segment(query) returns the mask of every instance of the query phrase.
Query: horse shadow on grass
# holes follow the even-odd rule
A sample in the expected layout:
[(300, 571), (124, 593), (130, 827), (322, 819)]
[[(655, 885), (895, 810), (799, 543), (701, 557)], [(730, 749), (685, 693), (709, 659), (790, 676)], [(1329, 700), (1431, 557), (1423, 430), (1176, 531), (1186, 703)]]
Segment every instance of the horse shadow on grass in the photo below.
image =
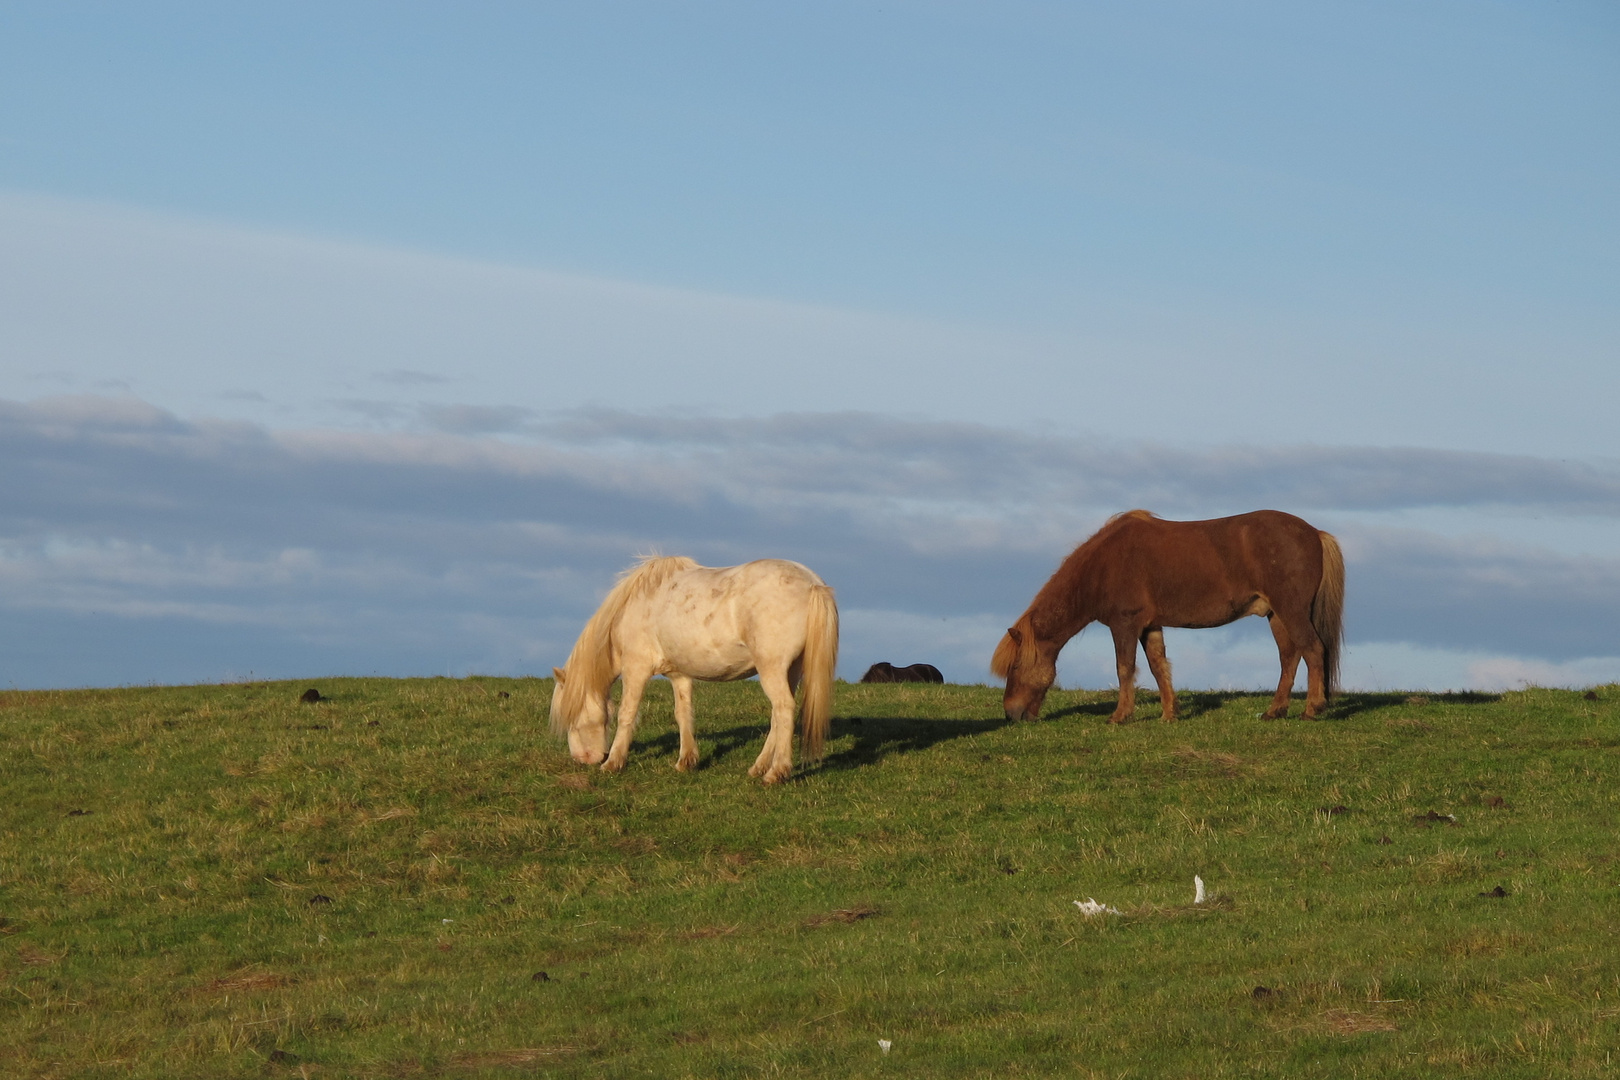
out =
[(916, 752), (950, 740), (994, 731), (1014, 723), (1001, 716), (978, 719), (949, 719), (906, 717), (835, 717), (829, 737), (855, 736), (853, 745), (836, 753), (827, 755), (820, 764), (820, 770), (839, 771), (870, 766), (893, 754)]
[[(1002, 717), (979, 719), (949, 719), (906, 717), (833, 717), (828, 735), (829, 743), (853, 735), (854, 745), (826, 755), (820, 763), (795, 773), (795, 778), (820, 770), (845, 770), (869, 766), (892, 754), (916, 752), (949, 740), (993, 731), (1013, 723)], [(701, 771), (718, 765), (734, 754), (756, 755), (769, 729), (767, 724), (746, 724), (718, 730), (699, 731), (699, 739), (705, 746), (697, 768)], [(637, 756), (673, 758), (679, 751), (679, 733), (672, 730), (653, 738), (637, 739)]]
[[(796, 774), (796, 778), (818, 770), (847, 770), (872, 765), (893, 754), (919, 751), (950, 740), (996, 731), (1017, 722), (1003, 718), (955, 719), (908, 717), (833, 717), (828, 741), (854, 736), (853, 745), (825, 757), (820, 763)], [(1403, 705), (1482, 704), (1500, 701), (1501, 694), (1475, 692), (1419, 693), (1340, 692), (1332, 699), (1318, 721), (1347, 720), (1361, 713)], [(706, 746), (697, 770), (705, 770), (740, 752), (755, 756), (770, 727), (760, 723), (698, 732)], [(1268, 693), (1248, 691), (1191, 691), (1178, 694), (1178, 720), (1186, 721), (1222, 711), (1232, 702), (1242, 700), (1269, 702)], [(1107, 718), (1114, 709), (1112, 699), (1064, 706), (1026, 723), (1040, 724), (1080, 716)], [(638, 738), (637, 754), (653, 758), (674, 757), (679, 753), (679, 733), (670, 729), (652, 738)], [(1156, 693), (1138, 694), (1138, 710), (1133, 722), (1155, 722), (1158, 718)], [(1304, 694), (1294, 695), (1287, 720), (1302, 720)]]
[[(1482, 704), (1500, 701), (1500, 694), (1473, 691), (1437, 693), (1341, 692), (1331, 699), (1318, 720), (1333, 721), (1344, 720), (1369, 711), (1403, 705), (1420, 707), (1435, 704)], [(1270, 694), (1256, 691), (1187, 691), (1177, 693), (1177, 716), (1180, 721), (1194, 720), (1206, 715), (1219, 712), (1235, 701), (1249, 700), (1257, 702), (1259, 711), (1269, 706)], [(1103, 701), (1071, 705), (1046, 713), (1041, 720), (1048, 721), (1074, 716), (1110, 716), (1116, 705), (1111, 698)], [(1137, 710), (1132, 722), (1157, 721), (1159, 700), (1156, 692), (1138, 691)], [(1297, 693), (1292, 696), (1288, 719), (1297, 720), (1302, 718), (1305, 694)]]

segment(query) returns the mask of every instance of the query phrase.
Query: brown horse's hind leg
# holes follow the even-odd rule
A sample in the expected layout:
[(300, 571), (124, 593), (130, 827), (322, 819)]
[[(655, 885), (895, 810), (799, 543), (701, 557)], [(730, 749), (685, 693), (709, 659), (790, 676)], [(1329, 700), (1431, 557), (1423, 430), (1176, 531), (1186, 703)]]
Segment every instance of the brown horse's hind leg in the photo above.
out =
[[(1273, 613), (1268, 620), (1278, 647), (1281, 670), (1279, 684), (1271, 705), (1264, 714), (1263, 719), (1276, 719), (1286, 717), (1301, 655), (1299, 649), (1295, 646), (1285, 621), (1280, 615)], [(1307, 709), (1307, 717), (1311, 714)]]
[(669, 677), (674, 693), (674, 712), (680, 738), (680, 751), (676, 766), (677, 770), (685, 772), (696, 768), (700, 756), (695, 737), (695, 718), (693, 702), (693, 682), (690, 677), (673, 673)]
[(1115, 646), (1119, 690), (1118, 703), (1108, 722), (1116, 724), (1128, 722), (1133, 717), (1135, 706), (1135, 686), (1137, 634), (1133, 628), (1110, 626)]
[(1325, 649), (1313, 628), (1309, 639), (1309, 644), (1302, 650), (1308, 673), (1306, 707), (1303, 715), (1305, 719), (1315, 719), (1326, 706), (1326, 674)]
[(1177, 719), (1177, 703), (1172, 683), (1171, 668), (1165, 650), (1162, 627), (1150, 627), (1143, 631), (1140, 639), (1146, 654), (1149, 666), (1159, 688), (1162, 718), (1166, 723)]

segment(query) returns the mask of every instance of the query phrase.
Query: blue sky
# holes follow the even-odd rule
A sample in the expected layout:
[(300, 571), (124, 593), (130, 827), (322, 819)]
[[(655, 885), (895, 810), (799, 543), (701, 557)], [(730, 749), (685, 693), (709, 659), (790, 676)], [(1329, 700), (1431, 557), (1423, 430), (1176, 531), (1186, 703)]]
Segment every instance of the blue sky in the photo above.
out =
[[(780, 554), (810, 562), (841, 590), (848, 666), (931, 659), (966, 680), (1063, 553), (1110, 513), (1137, 505), (1184, 517), (1278, 506), (1341, 534), (1351, 558), (1349, 681), (1359, 686), (1446, 687), (1619, 680), (1620, 304), (1619, 14), (1606, 4), (469, 4), (284, 4), (264, 8), (193, 4), (8, 4), (0, 15), (0, 430), (12, 464), (0, 482), (0, 605), (8, 613), (0, 678), (24, 686), (339, 673), (545, 672), (622, 563), (653, 545), (717, 562)], [(1189, 685), (1262, 686), (1275, 662), (1258, 619), (1248, 626), (1173, 636), (1172, 657)], [(1066, 654), (1068, 682), (1107, 686), (1111, 668), (1093, 633)]]

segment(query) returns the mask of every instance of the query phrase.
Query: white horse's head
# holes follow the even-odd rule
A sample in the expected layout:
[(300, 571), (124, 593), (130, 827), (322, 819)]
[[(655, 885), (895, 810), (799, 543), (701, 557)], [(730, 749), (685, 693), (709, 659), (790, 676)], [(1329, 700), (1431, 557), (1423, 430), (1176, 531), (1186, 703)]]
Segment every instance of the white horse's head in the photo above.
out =
[(589, 765), (599, 765), (607, 757), (608, 692), (595, 693), (587, 690), (577, 695), (564, 692), (566, 673), (563, 669), (553, 668), (556, 684), (551, 701), (550, 721), (554, 731), (566, 733), (571, 756), (578, 762)]

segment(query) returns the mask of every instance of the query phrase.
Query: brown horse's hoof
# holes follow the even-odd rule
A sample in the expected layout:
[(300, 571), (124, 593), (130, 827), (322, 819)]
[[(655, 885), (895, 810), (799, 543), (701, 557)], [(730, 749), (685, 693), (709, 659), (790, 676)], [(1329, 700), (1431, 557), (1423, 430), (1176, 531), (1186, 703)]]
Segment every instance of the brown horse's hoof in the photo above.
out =
[(1109, 717), (1108, 722), (1110, 724), (1122, 725), (1130, 722), (1133, 718), (1129, 715), (1120, 715), (1116, 714)]
[(682, 756), (677, 762), (675, 767), (678, 771), (685, 772), (693, 771), (697, 768), (698, 760), (697, 755), (689, 757)]
[(1179, 716), (1174, 713), (1162, 715), (1161, 722), (1168, 723), (1174, 723), (1179, 721)]
[(610, 757), (602, 763), (600, 767), (602, 771), (610, 773), (617, 773), (622, 771), (625, 765), (624, 760), (616, 761)]
[(774, 766), (763, 775), (763, 782), (767, 785), (778, 784), (790, 778), (792, 773), (792, 766)]
[(1267, 720), (1274, 720), (1288, 717), (1286, 709), (1269, 709), (1263, 714), (1261, 718)]

